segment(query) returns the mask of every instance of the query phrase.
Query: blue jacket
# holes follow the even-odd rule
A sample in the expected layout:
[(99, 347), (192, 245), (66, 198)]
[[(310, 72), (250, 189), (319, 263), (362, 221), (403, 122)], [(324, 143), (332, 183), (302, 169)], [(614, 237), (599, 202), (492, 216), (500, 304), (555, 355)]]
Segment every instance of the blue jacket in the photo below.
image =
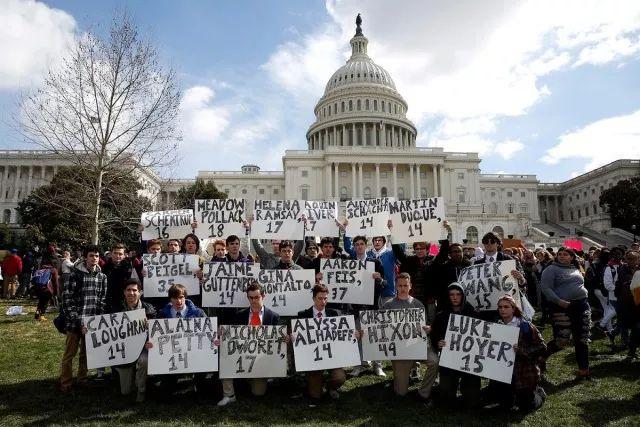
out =
[[(199, 308), (190, 300), (186, 298), (185, 302), (187, 310), (184, 318), (207, 317), (203, 310)], [(158, 318), (173, 318), (171, 311), (172, 306), (169, 301), (159, 313)]]
[[(396, 295), (395, 282), (395, 274), (396, 258), (390, 247), (388, 250), (382, 253), (380, 257), (371, 249), (366, 252), (366, 258), (375, 259), (379, 260), (382, 265), (384, 272), (384, 277), (386, 282), (381, 292), (381, 297), (393, 297)], [(356, 258), (351, 238), (344, 236), (344, 249), (352, 258)]]

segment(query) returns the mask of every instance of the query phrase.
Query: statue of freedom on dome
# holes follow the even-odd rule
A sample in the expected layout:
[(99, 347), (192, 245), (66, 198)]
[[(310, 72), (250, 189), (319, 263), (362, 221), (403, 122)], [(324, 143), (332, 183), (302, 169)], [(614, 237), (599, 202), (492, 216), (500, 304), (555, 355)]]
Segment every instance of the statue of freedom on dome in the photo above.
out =
[(358, 13), (356, 19), (356, 36), (359, 35), (363, 35), (362, 32), (361, 23), (362, 25), (362, 19), (360, 13)]

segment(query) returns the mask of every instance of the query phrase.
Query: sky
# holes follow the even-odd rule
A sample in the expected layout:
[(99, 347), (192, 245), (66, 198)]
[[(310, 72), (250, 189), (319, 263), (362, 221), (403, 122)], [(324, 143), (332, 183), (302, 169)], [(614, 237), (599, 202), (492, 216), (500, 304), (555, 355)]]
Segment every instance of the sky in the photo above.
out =
[(69, 46), (87, 30), (103, 35), (114, 17), (126, 10), (144, 35), (157, 46), (164, 65), (175, 69), (182, 94), (178, 124), (182, 134), (179, 165), (172, 169), (173, 178), (194, 178), (199, 170), (238, 170), (243, 164), (257, 164), (263, 170), (281, 170), (285, 150), (306, 149), (306, 130), (314, 122), (313, 109), (330, 77), (349, 57), (356, 13), (361, 13), (370, 57), (389, 72), (409, 107), (407, 113), (418, 129), (417, 145), (443, 147), (448, 151), (480, 153), (482, 173), (535, 174), (541, 182), (561, 182), (620, 158), (640, 158), (640, 0), (515, 1), (437, 0), (396, 1), (310, 0), (201, 1), (139, 0), (67, 1), (0, 0), (0, 149), (33, 149), (14, 132), (20, 96), (40, 87), (46, 70), (62, 60)]

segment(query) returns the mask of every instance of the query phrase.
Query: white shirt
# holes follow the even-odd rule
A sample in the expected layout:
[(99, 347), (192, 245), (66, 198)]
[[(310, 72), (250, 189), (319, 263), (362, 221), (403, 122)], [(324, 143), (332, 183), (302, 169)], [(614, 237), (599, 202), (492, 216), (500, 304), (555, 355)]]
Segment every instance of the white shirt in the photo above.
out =
[(492, 254), (486, 253), (485, 254), (485, 263), (495, 262), (497, 259), (497, 252)]
[(322, 318), (328, 317), (326, 315), (324, 308), (321, 312), (316, 309), (315, 304), (312, 309), (313, 311), (314, 318), (317, 318), (319, 311), (322, 315)]

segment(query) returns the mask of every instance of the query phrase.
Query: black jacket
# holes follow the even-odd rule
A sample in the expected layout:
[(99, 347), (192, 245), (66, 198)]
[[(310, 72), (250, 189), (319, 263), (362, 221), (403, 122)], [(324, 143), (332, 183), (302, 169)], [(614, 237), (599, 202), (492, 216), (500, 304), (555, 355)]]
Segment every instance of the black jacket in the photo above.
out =
[[(298, 313), (296, 317), (299, 318), (313, 318), (314, 316), (313, 311), (313, 307), (311, 307), (307, 309), (299, 312)], [(334, 317), (342, 315), (336, 310), (329, 308), (325, 308), (325, 312), (327, 317)]]
[[(279, 324), (280, 316), (276, 313), (264, 306), (263, 320), (262, 318), (262, 325), (271, 325), (271, 326)], [(246, 308), (241, 310), (236, 313), (234, 320), (234, 325), (248, 325), (250, 320), (251, 310), (250, 308)]]
[[(444, 339), (445, 337), (448, 325), (449, 317), (453, 310), (450, 304), (446, 304), (444, 308), (441, 311), (437, 312), (431, 326), (431, 331), (429, 335), (431, 340), (431, 343), (434, 349), (438, 349), (438, 342)], [(475, 318), (479, 318), (479, 312), (469, 303), (464, 298), (463, 301), (461, 311), (454, 313)]]

